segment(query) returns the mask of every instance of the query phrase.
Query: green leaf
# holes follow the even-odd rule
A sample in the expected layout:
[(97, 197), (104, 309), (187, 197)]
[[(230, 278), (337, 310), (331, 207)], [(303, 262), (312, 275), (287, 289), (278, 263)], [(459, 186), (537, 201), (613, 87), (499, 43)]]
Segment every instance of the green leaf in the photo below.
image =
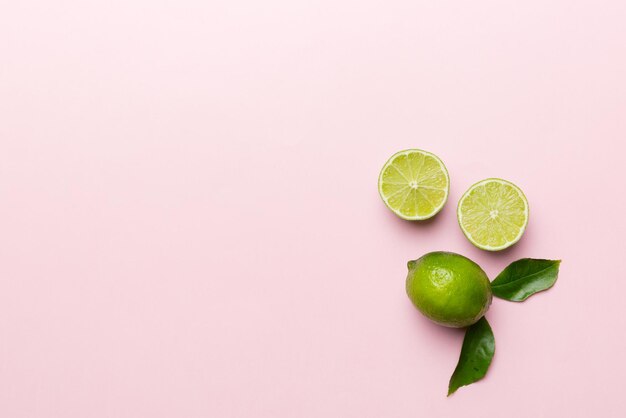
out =
[(459, 387), (471, 384), (483, 378), (487, 372), (492, 360), (495, 350), (495, 341), (492, 330), (485, 317), (482, 317), (479, 321), (467, 328), (463, 343), (459, 360), (457, 365), (450, 379), (448, 392), (448, 396), (455, 392)]
[(553, 286), (557, 279), (559, 270), (560, 260), (553, 260), (533, 259), (525, 258), (512, 263), (501, 272), (491, 283), (491, 288), (494, 296), (510, 301), (521, 302), (537, 292), (543, 291)]

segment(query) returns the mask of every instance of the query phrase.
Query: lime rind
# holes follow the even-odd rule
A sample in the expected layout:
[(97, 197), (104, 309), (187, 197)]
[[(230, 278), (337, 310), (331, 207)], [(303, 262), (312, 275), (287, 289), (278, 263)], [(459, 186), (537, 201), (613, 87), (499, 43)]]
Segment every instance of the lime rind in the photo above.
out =
[[(439, 213), (447, 201), (449, 193), (449, 175), (446, 167), (439, 157), (429, 152), (418, 149), (406, 149), (393, 154), (384, 165), (379, 175), (378, 184), (379, 193), (386, 206), (399, 217), (406, 220), (424, 220), (432, 217)], [(414, 208), (407, 204), (414, 201)], [(416, 187), (411, 187), (410, 183), (415, 183)], [(408, 209), (402, 210), (408, 205)]]
[[(521, 189), (517, 186), (509, 181), (497, 178), (489, 178), (480, 181), (472, 185), (463, 195), (459, 201), (457, 208), (457, 216), (459, 225), (465, 236), (472, 244), (481, 249), (488, 251), (499, 251), (507, 248), (513, 245), (519, 241), (525, 232), (529, 218), (529, 206), (527, 198)], [(522, 212), (522, 223), (517, 219), (517, 224), (506, 219), (499, 219), (503, 223), (507, 223), (509, 227), (517, 227), (517, 231), (514, 235), (504, 236), (505, 232), (509, 232), (514, 228), (508, 228), (507, 231), (501, 233), (505, 238), (503, 243), (499, 245), (490, 245), (479, 241), (464, 225), (464, 220), (463, 205), (467, 199), (471, 198), (474, 192), (490, 184), (497, 184), (506, 186), (516, 193), (523, 207)], [(483, 196), (488, 202), (491, 197), (483, 190)]]

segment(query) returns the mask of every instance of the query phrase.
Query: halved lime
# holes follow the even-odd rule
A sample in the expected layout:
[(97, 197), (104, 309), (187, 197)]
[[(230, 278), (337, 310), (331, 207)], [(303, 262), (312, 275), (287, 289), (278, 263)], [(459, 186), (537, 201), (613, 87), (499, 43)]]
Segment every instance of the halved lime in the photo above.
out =
[(460, 199), (457, 210), (458, 221), (463, 232), (472, 244), (483, 250), (496, 251), (504, 249), (516, 243), (522, 236), (528, 223), (529, 215), (529, 207), (527, 199), (519, 187), (508, 181), (494, 178), (490, 178), (479, 182), (471, 186)]
[(407, 220), (422, 220), (430, 218), (440, 211), (448, 198), (449, 190), (449, 177), (446, 167), (438, 157), (431, 153), (416, 149), (409, 149), (394, 154), (386, 163), (380, 172), (378, 184), (379, 193), (386, 206), (398, 216)]

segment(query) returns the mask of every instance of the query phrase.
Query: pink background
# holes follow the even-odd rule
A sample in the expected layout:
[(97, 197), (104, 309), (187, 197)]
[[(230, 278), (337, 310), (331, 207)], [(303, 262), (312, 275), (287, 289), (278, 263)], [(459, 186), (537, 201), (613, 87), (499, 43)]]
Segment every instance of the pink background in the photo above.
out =
[[(625, 198), (626, 82), (626, 2), (621, 0), (451, 1), (382, 0), (36, 1), (1, 1), (0, 7), (0, 416), (9, 418), (162, 417), (624, 417), (626, 330)], [(498, 352), (486, 379), (446, 399), (447, 382), (458, 358), (463, 332), (432, 326), (413, 309), (404, 292), (406, 261), (433, 250), (459, 251), (480, 263), (492, 278), (511, 261), (523, 257), (562, 258), (561, 274), (556, 287), (521, 304), (495, 300), (487, 316), (495, 332)], [(466, 241), (456, 223), (455, 204), (469, 185), (490, 175), (512, 180), (526, 192), (532, 209), (529, 228), (519, 245), (497, 255), (479, 251)], [(428, 223), (410, 223), (396, 218), (379, 199), (376, 186), (378, 171), (391, 153), (413, 146), (439, 154), (452, 176), (451, 198), (441, 214)]]

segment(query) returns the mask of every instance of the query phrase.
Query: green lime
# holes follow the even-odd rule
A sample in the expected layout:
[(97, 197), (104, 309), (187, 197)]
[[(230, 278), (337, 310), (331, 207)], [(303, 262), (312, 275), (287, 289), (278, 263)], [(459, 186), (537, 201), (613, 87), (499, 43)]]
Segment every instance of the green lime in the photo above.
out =
[(460, 199), (457, 210), (458, 222), (463, 232), (470, 242), (482, 250), (495, 251), (504, 249), (516, 243), (522, 236), (528, 223), (529, 215), (529, 207), (527, 199), (521, 190), (513, 183), (500, 179), (491, 178), (479, 182), (470, 187)]
[(459, 254), (448, 252), (431, 252), (415, 260), (408, 262), (408, 273), (406, 283), (406, 291), (413, 304), (427, 317), (438, 324), (450, 327), (464, 327), (476, 323), (485, 313), (491, 304), (492, 296), (489, 279), (483, 270), (475, 262)]
[(386, 206), (402, 219), (411, 220), (424, 220), (432, 217), (442, 209), (447, 200), (449, 191), (449, 177), (446, 167), (438, 157), (431, 153), (416, 149), (409, 149), (394, 154), (383, 167), (380, 173), (378, 183), (379, 194)]

